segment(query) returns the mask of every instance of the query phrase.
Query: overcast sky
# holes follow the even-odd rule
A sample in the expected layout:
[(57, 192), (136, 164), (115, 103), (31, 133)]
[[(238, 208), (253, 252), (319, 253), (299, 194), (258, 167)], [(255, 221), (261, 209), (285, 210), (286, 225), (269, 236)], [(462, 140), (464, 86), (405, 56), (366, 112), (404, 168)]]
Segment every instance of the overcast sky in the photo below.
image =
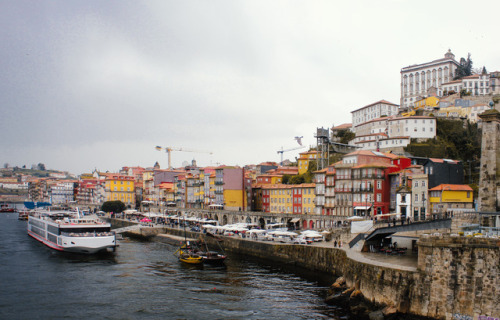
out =
[[(441, 58), (450, 48), (458, 60), (470, 53), (475, 67), (485, 66), (490, 71), (500, 70), (500, 50), (497, 24), (500, 1), (410, 1), (402, 0), (314, 1), (236, 1), (149, 1), (46, 1), (0, 0), (0, 65), (0, 163), (16, 166), (44, 163), (48, 169), (66, 170), (76, 174), (98, 170), (115, 172), (123, 166), (152, 166), (157, 160), (164, 169), (167, 165), (167, 154), (155, 150), (156, 145), (186, 148), (214, 153), (172, 152), (173, 166), (196, 159), (200, 166), (223, 164), (241, 165), (280, 160), (277, 150), (297, 147), (294, 136), (303, 136), (304, 145), (315, 145), (315, 127), (329, 127), (352, 121), (350, 111), (382, 99), (399, 104), (400, 92), (400, 71), (402, 67)], [(299, 151), (285, 152), (285, 158), (295, 159)]]

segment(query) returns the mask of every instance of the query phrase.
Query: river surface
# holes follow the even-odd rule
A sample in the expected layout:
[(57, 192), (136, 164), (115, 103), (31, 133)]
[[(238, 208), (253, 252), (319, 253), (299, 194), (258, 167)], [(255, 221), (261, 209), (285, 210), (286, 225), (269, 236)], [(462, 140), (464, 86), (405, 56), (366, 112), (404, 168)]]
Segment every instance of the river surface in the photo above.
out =
[(17, 221), (17, 213), (0, 213), (0, 319), (347, 319), (343, 310), (323, 303), (328, 287), (335, 279), (310, 273), (302, 269), (291, 269), (239, 256), (229, 255), (225, 267), (192, 267), (181, 264), (173, 254), (178, 249), (172, 245), (156, 242), (141, 242), (125, 238), (119, 241), (119, 247), (115, 254), (103, 256), (84, 256), (63, 254), (50, 249), (26, 234), (26, 221)]

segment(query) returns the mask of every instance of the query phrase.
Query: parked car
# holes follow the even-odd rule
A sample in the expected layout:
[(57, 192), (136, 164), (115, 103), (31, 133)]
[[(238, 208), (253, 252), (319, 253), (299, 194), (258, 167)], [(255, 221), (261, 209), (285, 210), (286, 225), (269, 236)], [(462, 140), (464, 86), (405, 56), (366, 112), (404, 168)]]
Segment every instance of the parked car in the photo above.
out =
[(295, 237), (292, 242), (294, 244), (308, 244), (312, 242), (308, 242), (304, 236), (297, 236), (299, 237)]

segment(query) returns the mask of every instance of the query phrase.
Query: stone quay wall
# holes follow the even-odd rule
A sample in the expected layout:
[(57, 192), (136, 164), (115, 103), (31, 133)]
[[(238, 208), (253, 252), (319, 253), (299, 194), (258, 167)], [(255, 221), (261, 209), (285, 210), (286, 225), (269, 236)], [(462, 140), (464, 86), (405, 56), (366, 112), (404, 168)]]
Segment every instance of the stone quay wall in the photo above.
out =
[(430, 317), (450, 319), (482, 319), (486, 317), (499, 318), (500, 314), (500, 240), (496, 239), (440, 236), (422, 236), (419, 240), (418, 273), (415, 277), (415, 283), (411, 292), (411, 302), (410, 313), (418, 312)]
[[(500, 241), (492, 239), (442, 236), (422, 236), (418, 242), (419, 250), (418, 267), (417, 271), (400, 270), (395, 266), (390, 268), (373, 263), (365, 263), (349, 258), (343, 249), (329, 247), (281, 244), (270, 242), (262, 242), (230, 237), (223, 237), (223, 246), (226, 251), (304, 268), (337, 276), (343, 276), (348, 287), (354, 287), (362, 292), (365, 299), (375, 303), (393, 306), (400, 312), (440, 319), (483, 319), (482, 317), (499, 317), (500, 311), (499, 269), (500, 253)], [(150, 239), (159, 234), (166, 233), (182, 237), (197, 239), (200, 233), (168, 228), (145, 228), (132, 232), (137, 236)], [(214, 243), (216, 239), (205, 237), (206, 242)]]

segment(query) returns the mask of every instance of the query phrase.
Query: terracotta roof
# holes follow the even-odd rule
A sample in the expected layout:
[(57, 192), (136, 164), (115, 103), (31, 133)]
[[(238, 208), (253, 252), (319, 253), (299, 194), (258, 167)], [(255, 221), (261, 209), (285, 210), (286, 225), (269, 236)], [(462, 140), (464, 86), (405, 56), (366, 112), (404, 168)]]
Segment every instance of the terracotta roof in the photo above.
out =
[(395, 106), (399, 106), (399, 105), (392, 103), (383, 99), (379, 101), (373, 103), (357, 109), (353, 111), (350, 112), (353, 113), (362, 109), (375, 105), (383, 103), (383, 104), (387, 104)]
[(406, 117), (399, 117), (387, 120), (390, 121), (404, 120), (409, 119), (435, 119), (435, 117), (425, 116), (410, 116)]
[(461, 83), (462, 82), (461, 78), (460, 80), (455, 80), (445, 83), (441, 84), (441, 86), (451, 84)]
[(382, 117), (373, 119), (359, 124), (356, 127), (356, 128), (361, 126), (364, 125), (375, 122), (382, 121), (386, 121), (395, 117), (395, 115), (391, 115), (391, 116)]
[(352, 127), (352, 123), (346, 123), (336, 126), (335, 126), (331, 128), (332, 132), (334, 130), (338, 130), (347, 129)]
[(397, 166), (384, 163), (380, 162), (372, 162), (374, 163), (358, 165), (353, 167), (353, 169), (366, 168), (375, 168), (373, 167), (382, 168), (397, 167)]
[(429, 158), (430, 161), (438, 163), (446, 163), (444, 162), (455, 164), (459, 163), (460, 162), (456, 160), (446, 159)]
[(471, 187), (467, 185), (446, 184), (445, 184), (442, 184), (428, 190), (431, 191), (444, 191), (448, 190), (453, 191), (473, 191)]

